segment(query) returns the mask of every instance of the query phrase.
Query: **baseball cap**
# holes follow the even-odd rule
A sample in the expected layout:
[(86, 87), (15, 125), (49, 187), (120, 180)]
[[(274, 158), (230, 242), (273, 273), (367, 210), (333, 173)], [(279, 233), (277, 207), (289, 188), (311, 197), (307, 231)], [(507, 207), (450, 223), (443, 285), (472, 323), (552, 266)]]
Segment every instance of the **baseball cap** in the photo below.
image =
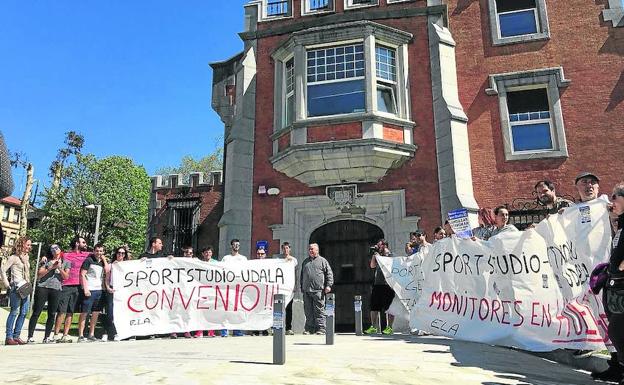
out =
[(580, 173), (575, 179), (575, 184), (581, 179), (587, 177), (592, 177), (598, 181), (600, 181), (600, 178), (593, 173), (585, 171), (585, 172)]

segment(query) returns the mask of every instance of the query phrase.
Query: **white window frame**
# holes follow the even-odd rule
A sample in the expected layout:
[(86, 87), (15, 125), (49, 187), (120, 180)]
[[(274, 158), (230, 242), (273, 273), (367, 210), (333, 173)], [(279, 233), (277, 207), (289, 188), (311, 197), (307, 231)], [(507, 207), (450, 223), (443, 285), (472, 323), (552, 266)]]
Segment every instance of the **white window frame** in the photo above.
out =
[[(532, 119), (520, 121), (511, 121), (511, 115), (507, 108), (507, 119), (509, 123), (508, 127), (511, 151), (512, 154), (531, 154), (544, 152), (545, 153), (556, 150), (555, 143), (555, 138), (554, 123), (552, 118), (553, 114), (552, 107), (548, 98), (548, 108), (549, 118)], [(518, 126), (534, 124), (539, 124), (542, 123), (549, 123), (549, 133), (551, 142), (551, 146), (549, 149), (527, 150), (515, 150), (515, 145), (513, 139), (513, 128)], [(514, 87), (507, 88), (506, 93), (519, 91), (539, 89), (544, 89), (548, 97), (548, 88), (546, 84), (539, 84), (537, 85)], [(545, 111), (539, 111), (540, 113)]]
[[(535, 8), (529, 8), (512, 11), (502, 12), (497, 12), (496, 22), (497, 24), (498, 39), (505, 39), (515, 37), (530, 36), (540, 32), (540, 27), (538, 15), (538, 10), (535, 6)], [(500, 15), (505, 15), (517, 13), (527, 11), (532, 10), (534, 18), (536, 25), (536, 32), (521, 35), (517, 35), (508, 37), (503, 37), (501, 33), (500, 22)], [(536, 5), (538, 1), (536, 0)]]
[(314, 14), (331, 13), (335, 12), (335, 0), (327, 0), (329, 6), (325, 9), (322, 8), (318, 9), (310, 9), (310, 1), (324, 1), (322, 0), (301, 0), (301, 12), (302, 16)]
[[(545, 158), (555, 158), (568, 157), (567, 144), (559, 89), (568, 86), (570, 81), (564, 78), (563, 67), (556, 67), (518, 72), (489, 75), (489, 81), (490, 87), (486, 89), (487, 95), (498, 95), (501, 126), (505, 159), (509, 161)], [(508, 110), (507, 97), (507, 92), (517, 91), (538, 88), (545, 88), (547, 93), (550, 114), (549, 118), (552, 150), (537, 150), (515, 151), (513, 146), (512, 125), (520, 124), (516, 122), (511, 122)], [(526, 124), (537, 121), (528, 121)]]
[(344, 8), (345, 10), (354, 9), (365, 8), (377, 6), (379, 5), (379, 0), (372, 0), (368, 3), (358, 4), (360, 3), (355, 3), (356, 0), (344, 0)]
[(530, 42), (533, 41), (546, 40), (550, 38), (550, 33), (545, 0), (535, 0), (535, 8), (526, 8), (525, 10), (534, 9), (534, 13), (536, 21), (537, 32), (529, 34), (506, 37), (502, 37), (500, 31), (500, 24), (499, 15), (519, 12), (523, 10), (509, 11), (498, 13), (497, 9), (496, 0), (488, 0), (489, 10), (490, 27), (491, 31), (492, 43), (495, 46), (510, 44)]
[(387, 4), (400, 3), (408, 2), (413, 1), (415, 0), (386, 0)]
[[(296, 107), (295, 94), (295, 86), (294, 63), (294, 56), (292, 55), (283, 62), (284, 69), (281, 73), (283, 73), (283, 86), (282, 88), (284, 104), (284, 108), (282, 112), (282, 128), (290, 126), (296, 119), (295, 111)], [(289, 76), (288, 69), (288, 62), (292, 60), (293, 61), (292, 76), (292, 90), (288, 92), (288, 80)], [(292, 121), (288, 123), (288, 100), (291, 96), (293, 98), (293, 102)]]
[[(332, 116), (342, 115), (357, 114), (365, 112), (367, 110), (366, 101), (366, 86), (364, 89), (365, 98), (364, 111), (329, 115), (313, 116), (309, 116), (307, 109), (308, 103), (307, 92), (309, 85), (318, 85), (334, 83), (341, 83), (356, 80), (362, 80), (366, 81), (366, 75), (365, 77), (367, 66), (366, 57), (364, 51), (362, 53), (364, 57), (364, 76), (356, 76), (347, 78), (326, 80), (310, 82), (307, 79), (307, 55), (309, 51), (315, 50), (328, 49), (334, 47), (342, 47), (360, 45), (364, 46), (364, 40), (354, 40), (356, 41), (337, 42), (329, 44), (315, 45), (306, 47), (305, 52), (305, 58), (306, 64), (305, 69), (304, 84), (306, 99), (301, 107), (306, 112), (305, 116), (311, 119), (318, 118), (324, 118)], [(325, 66), (327, 66), (326, 62)]]
[[(325, 26), (312, 28), (304, 34), (293, 36), (282, 43), (271, 56), (275, 62), (274, 89), (273, 152), (278, 153), (277, 139), (287, 132), (291, 132), (290, 139), (291, 144), (305, 144), (307, 127), (311, 125), (328, 124), (357, 121), (363, 121), (364, 137), (380, 137), (382, 124), (391, 124), (404, 127), (406, 138), (411, 138), (411, 133), (414, 123), (411, 119), (411, 105), (409, 77), (408, 47), (414, 37), (411, 33), (399, 30), (380, 24), (368, 21), (359, 21), (333, 28), (329, 28)], [(310, 117), (307, 113), (308, 102), (307, 61), (307, 51), (314, 49), (364, 43), (364, 76), (365, 104), (364, 111)], [(375, 48), (377, 44), (396, 51), (396, 83), (393, 97), (396, 114), (386, 113), (377, 110), (377, 86)], [(295, 114), (293, 124), (289, 127), (284, 127), (285, 81), (284, 76), (285, 62), (294, 56), (295, 72)], [(338, 80), (355, 80), (359, 77)], [(338, 32), (328, 34), (328, 30)], [(335, 78), (328, 82), (336, 82)]]
[[(397, 100), (397, 95), (398, 83), (397, 83), (399, 67), (400, 63), (398, 61), (398, 47), (394, 47), (381, 43), (376, 43), (375, 48), (375, 57), (373, 61), (374, 65), (376, 81), (374, 95), (377, 104), (376, 107), (376, 111), (381, 114), (385, 114), (393, 116), (399, 116), (399, 110)], [(394, 68), (394, 80), (385, 79), (376, 76), (377, 52), (377, 46), (390, 50), (394, 53), (394, 59), (395, 63)], [(391, 95), (394, 111), (393, 113), (379, 110), (378, 98), (378, 88), (381, 88), (391, 89)]]
[(284, 0), (287, 4), (287, 10), (288, 10), (285, 14), (269, 15), (268, 10), (269, 4), (269, 0), (257, 0), (258, 13), (261, 21), (268, 21), (284, 19), (293, 18), (293, 0)]

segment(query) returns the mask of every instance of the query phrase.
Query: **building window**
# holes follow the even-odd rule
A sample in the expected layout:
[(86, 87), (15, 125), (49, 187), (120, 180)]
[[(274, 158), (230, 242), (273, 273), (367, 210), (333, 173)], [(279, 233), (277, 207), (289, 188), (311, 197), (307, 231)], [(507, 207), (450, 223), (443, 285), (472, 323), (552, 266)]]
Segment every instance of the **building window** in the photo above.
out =
[(552, 127), (550, 116), (550, 108), (547, 93), (547, 88), (542, 88), (514, 91), (510, 89), (507, 93), (507, 103), (511, 134), (511, 144), (514, 153), (529, 151), (548, 151), (553, 150), (553, 144), (551, 131)]
[(307, 50), (307, 104), (309, 117), (323, 116), (365, 111), (365, 72), (364, 49), (363, 44), (352, 44), (312, 50)]
[(494, 45), (525, 42), (529, 41), (547, 39), (549, 36), (549, 30), (546, 9), (545, 0), (488, 0), (490, 9), (490, 21), (492, 32), (492, 36)]
[(396, 70), (396, 51), (393, 49), (378, 45), (376, 48), (376, 65), (377, 87), (377, 107), (379, 111), (394, 114), (397, 112), (396, 105), (396, 83), (397, 79)]
[(602, 11), (604, 21), (611, 21), (613, 27), (624, 27), (624, 0), (609, 0), (608, 3), (609, 3), (608, 8)]
[(6, 222), (10, 221), (9, 220), (9, 218), (10, 208), (6, 207), (5, 207), (3, 209), (3, 215), (2, 220)]
[(490, 95), (498, 95), (499, 102), (501, 126), (506, 160), (522, 160), (539, 158), (562, 157), (568, 156), (559, 88), (566, 87), (570, 82), (564, 78), (562, 67), (520, 72), (490, 75), (490, 88), (486, 89), (486, 93)]
[(290, 0), (267, 0), (266, 5), (266, 17), (270, 18), (277, 17), (290, 16)]
[(14, 221), (15, 223), (19, 223), (20, 221), (21, 211), (15, 210), (14, 211)]
[(345, 0), (345, 9), (356, 8), (360, 8), (364, 7), (375, 6), (379, 4), (379, 0)]
[(294, 58), (292, 58), (286, 62), (285, 69), (285, 101), (284, 122), (284, 126), (290, 126), (294, 120), (295, 97), (294, 94)]
[[(383, 122), (401, 126), (412, 124), (410, 116), (407, 48), (414, 35), (383, 25), (366, 21), (343, 24), (330, 30), (326, 26), (312, 28), (283, 42), (271, 56), (275, 60), (274, 109), (274, 132), (291, 127), (294, 131), (311, 123), (317, 124), (321, 121), (346, 121), (365, 119), (376, 124)], [(306, 142), (296, 136), (291, 136), (292, 143)]]
[(334, 0), (302, 0), (303, 10), (303, 15), (307, 14), (328, 12), (332, 12), (334, 9)]

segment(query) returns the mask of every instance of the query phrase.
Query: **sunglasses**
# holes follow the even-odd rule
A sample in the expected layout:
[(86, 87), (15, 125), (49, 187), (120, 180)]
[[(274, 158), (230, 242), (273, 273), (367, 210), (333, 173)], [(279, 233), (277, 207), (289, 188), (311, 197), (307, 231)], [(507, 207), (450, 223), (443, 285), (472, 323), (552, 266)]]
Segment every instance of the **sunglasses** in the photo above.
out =
[(52, 245), (51, 250), (59, 250), (61, 249), (57, 246), (53, 246)]
[(120, 254), (126, 254), (126, 252), (124, 251), (118, 251), (115, 253)]

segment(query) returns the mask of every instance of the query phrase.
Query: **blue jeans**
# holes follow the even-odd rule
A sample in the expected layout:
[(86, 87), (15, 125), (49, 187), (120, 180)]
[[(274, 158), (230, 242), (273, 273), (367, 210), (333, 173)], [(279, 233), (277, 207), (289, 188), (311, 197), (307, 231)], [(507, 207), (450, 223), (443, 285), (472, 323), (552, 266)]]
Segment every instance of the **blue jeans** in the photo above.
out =
[(30, 296), (26, 297), (25, 299), (21, 299), (14, 286), (12, 287), (9, 293), (10, 312), (7, 319), (6, 326), (6, 339), (15, 339), (19, 338), (21, 330), (29, 308)]

